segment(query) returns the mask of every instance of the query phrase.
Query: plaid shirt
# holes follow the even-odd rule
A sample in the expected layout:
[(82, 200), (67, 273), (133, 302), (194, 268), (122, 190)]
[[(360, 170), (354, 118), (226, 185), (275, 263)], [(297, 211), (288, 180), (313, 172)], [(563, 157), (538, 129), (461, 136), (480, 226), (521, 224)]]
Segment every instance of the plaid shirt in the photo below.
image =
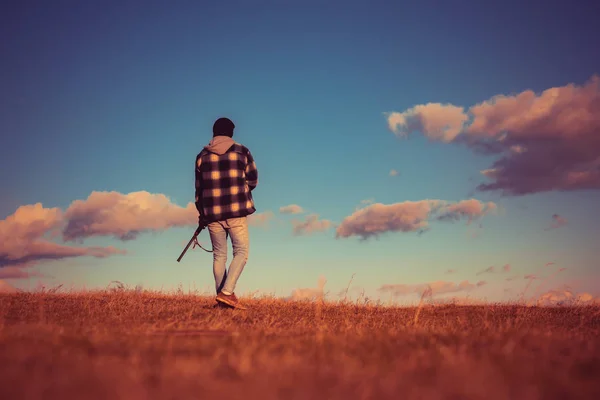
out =
[(250, 151), (244, 146), (235, 142), (224, 154), (220, 155), (210, 152), (205, 148), (196, 156), (195, 175), (195, 203), (198, 211), (206, 223), (250, 215), (256, 211), (251, 192), (258, 184), (258, 173), (256, 165)]

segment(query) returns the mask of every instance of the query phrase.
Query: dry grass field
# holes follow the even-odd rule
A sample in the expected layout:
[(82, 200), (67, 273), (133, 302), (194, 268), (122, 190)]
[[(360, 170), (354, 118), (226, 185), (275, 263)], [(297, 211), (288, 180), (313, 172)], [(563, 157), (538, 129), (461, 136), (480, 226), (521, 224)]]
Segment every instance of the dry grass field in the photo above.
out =
[(434, 306), (403, 308), (372, 304), (305, 302), (291, 302), (270, 298), (245, 299), (247, 311), (213, 308), (213, 297), (179, 294), (168, 295), (124, 290), (81, 293), (21, 293), (0, 295), (0, 399), (336, 399), (600, 399), (600, 308), (594, 306), (550, 308), (518, 306)]

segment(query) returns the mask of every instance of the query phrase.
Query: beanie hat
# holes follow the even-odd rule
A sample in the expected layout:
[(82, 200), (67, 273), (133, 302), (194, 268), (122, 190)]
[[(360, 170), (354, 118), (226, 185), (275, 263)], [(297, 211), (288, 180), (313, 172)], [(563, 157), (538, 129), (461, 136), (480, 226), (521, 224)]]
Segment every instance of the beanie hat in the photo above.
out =
[(233, 131), (235, 127), (234, 123), (228, 118), (223, 117), (216, 120), (213, 126), (213, 136), (217, 136), (220, 135), (232, 137), (233, 135)]

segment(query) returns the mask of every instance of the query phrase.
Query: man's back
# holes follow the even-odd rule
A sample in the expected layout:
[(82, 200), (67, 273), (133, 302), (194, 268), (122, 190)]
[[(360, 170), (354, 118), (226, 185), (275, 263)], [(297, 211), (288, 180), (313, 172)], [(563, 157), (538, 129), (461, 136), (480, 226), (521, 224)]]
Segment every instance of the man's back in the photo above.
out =
[(211, 142), (196, 156), (196, 206), (206, 223), (250, 215), (256, 211), (251, 192), (258, 184), (258, 172), (253, 158), (247, 147), (235, 142), (232, 138), (225, 136), (215, 136)]

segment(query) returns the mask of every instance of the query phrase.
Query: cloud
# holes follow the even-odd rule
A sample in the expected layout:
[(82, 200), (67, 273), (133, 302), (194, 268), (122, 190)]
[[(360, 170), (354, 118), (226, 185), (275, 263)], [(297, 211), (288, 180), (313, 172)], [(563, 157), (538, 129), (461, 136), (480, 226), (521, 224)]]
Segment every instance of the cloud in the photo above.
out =
[(298, 205), (294, 204), (293, 204), (279, 208), (279, 212), (283, 214), (300, 214), (304, 212), (303, 208)]
[(346, 238), (354, 235), (359, 236), (364, 239), (386, 232), (412, 232), (428, 228), (427, 220), (433, 207), (438, 206), (439, 201), (433, 200), (422, 200), (420, 201), (409, 201), (387, 205), (376, 203), (356, 211), (351, 215), (345, 218), (336, 230), (336, 238)]
[(397, 170), (393, 169), (391, 169), (389, 173), (389, 175), (393, 177), (394, 176), (400, 175), (399, 174), (399, 172)]
[(265, 211), (267, 212), (258, 213), (254, 213), (250, 215), (247, 217), (248, 223), (251, 226), (264, 227), (274, 218), (274, 213), (271, 211)]
[(22, 267), (10, 266), (0, 267), (0, 279), (25, 279), (33, 277), (42, 277), (46, 275), (44, 275), (37, 271), (31, 271), (27, 269)]
[(162, 231), (172, 227), (179, 227), (197, 224), (198, 213), (192, 201), (184, 208), (172, 203), (168, 197), (163, 194), (153, 194), (146, 191), (141, 191), (124, 194), (115, 191), (107, 192), (93, 191), (86, 200), (76, 200), (66, 209), (65, 216), (67, 224), (63, 232), (64, 241), (71, 241), (96, 236), (113, 236), (123, 241), (135, 239), (139, 233), (153, 231)]
[[(22, 206), (4, 220), (0, 220), (0, 265), (3, 269), (0, 275), (14, 279), (34, 276), (36, 272), (7, 267), (28, 267), (44, 260), (58, 260), (67, 258), (87, 256), (98, 258), (103, 258), (117, 254), (126, 254), (126, 251), (112, 246), (102, 247), (97, 246), (76, 247), (58, 243), (51, 240), (62, 237), (63, 241), (82, 241), (87, 238), (98, 236), (111, 236), (124, 241), (135, 239), (142, 232), (158, 232), (174, 227), (196, 225), (198, 213), (193, 203), (189, 202), (185, 208), (174, 204), (165, 194), (154, 194), (144, 191), (123, 194), (116, 192), (101, 192), (93, 191), (86, 200), (74, 200), (65, 212), (58, 208), (44, 208), (41, 203)], [(261, 226), (273, 217), (273, 212), (251, 214), (248, 220), (250, 225)]]
[(517, 276), (510, 277), (506, 278), (506, 281), (511, 281), (515, 280), (519, 278), (518, 274)]
[(356, 211), (369, 205), (374, 203), (375, 199), (373, 198), (369, 198), (371, 199), (365, 199), (360, 201), (360, 203), (356, 208), (355, 206), (355, 211)]
[(441, 214), (436, 218), (439, 220), (458, 220), (462, 218), (467, 218), (468, 220), (467, 224), (471, 223), (473, 219), (478, 218), (486, 214), (496, 211), (497, 207), (495, 203), (491, 202), (483, 203), (475, 199), (471, 199), (467, 200), (464, 200), (457, 203), (446, 206)]
[(569, 223), (568, 222), (565, 218), (557, 214), (553, 214), (552, 216), (552, 220), (553, 220), (552, 224), (548, 226), (548, 227), (544, 229), (547, 230), (557, 229), (561, 227), (565, 226)]
[[(64, 215), (59, 208), (44, 208), (40, 202), (35, 204), (20, 206), (15, 213), (0, 221), (0, 267), (30, 266), (42, 260), (56, 260), (73, 257), (90, 256), (100, 258), (115, 254), (124, 254), (124, 251), (111, 247), (75, 247), (58, 244), (50, 241), (48, 236), (56, 236), (63, 222)], [(4, 270), (4, 274), (11, 274), (15, 277), (19, 276), (24, 277), (25, 271), (20, 273), (13, 269)]]
[(386, 292), (396, 296), (415, 294), (421, 295), (422, 294), (427, 293), (433, 296), (440, 294), (451, 293), (465, 291), (469, 291), (487, 284), (485, 281), (479, 281), (476, 283), (471, 283), (466, 280), (457, 284), (457, 283), (445, 281), (437, 281), (419, 284), (386, 284), (381, 286), (378, 290), (381, 292)]
[(327, 281), (324, 276), (320, 276), (318, 281), (317, 288), (302, 288), (294, 289), (288, 299), (291, 300), (313, 300), (322, 299), (324, 296), (324, 287)]
[(325, 219), (319, 220), (319, 216), (316, 214), (307, 215), (304, 221), (293, 220), (292, 222), (294, 235), (308, 235), (317, 232), (322, 232), (330, 229), (334, 224), (330, 221)]
[(44, 208), (40, 202), (32, 205), (26, 205), (18, 207), (15, 213), (0, 221), (0, 235), (3, 244), (21, 239), (33, 239), (38, 238), (50, 231), (59, 227), (62, 221), (62, 211), (58, 208)]
[[(18, 292), (18, 290), (7, 282), (0, 280), (0, 293), (14, 293)], [(0, 271), (2, 271), (1, 268)]]
[(538, 306), (552, 306), (561, 305), (568, 306), (572, 305), (591, 304), (600, 302), (600, 299), (596, 298), (589, 293), (585, 292), (575, 294), (569, 290), (554, 289), (546, 292), (539, 296), (536, 302)]
[(439, 298), (428, 301), (429, 305), (440, 306), (448, 305), (471, 306), (483, 306), (489, 304), (485, 300), (481, 299), (474, 298), (462, 296), (453, 296), (446, 298)]
[(365, 289), (361, 287), (353, 286), (355, 287), (347, 288), (342, 288), (337, 294), (338, 297), (347, 298), (351, 297), (351, 295), (355, 294), (359, 294), (362, 292), (364, 296)]
[(540, 278), (536, 275), (532, 274), (528, 274), (524, 276), (525, 281), (526, 280), (531, 280), (538, 279)]
[(430, 103), (422, 105), (418, 105), (405, 111), (400, 113), (396, 112), (388, 113), (388, 125), (390, 129), (399, 136), (406, 136), (414, 132), (420, 132), (432, 140), (438, 140), (444, 142), (449, 142), (455, 139), (458, 134), (462, 132), (464, 125), (468, 119), (463, 107), (454, 106), (450, 104)]
[(451, 104), (430, 103), (416, 106), (402, 112), (387, 113), (388, 127), (396, 134), (402, 136), (418, 131), (429, 139), (447, 143), (451, 142), (466, 145), (475, 152), (496, 156), (495, 162), (481, 173), (491, 182), (481, 184), (476, 188), (480, 191), (499, 191), (504, 195), (515, 196), (550, 191), (565, 191), (589, 189), (600, 189), (600, 110), (600, 77), (594, 76), (582, 85), (568, 84), (564, 86), (549, 88), (538, 94), (529, 89), (515, 95), (498, 95), (465, 109)]
[(494, 273), (495, 271), (495, 266), (491, 266), (487, 268), (484, 270), (480, 271), (475, 275), (480, 275), (486, 273)]
[[(19, 207), (15, 213), (0, 222), (0, 265), (3, 269), (0, 276), (14, 278), (24, 278), (33, 276), (37, 273), (11, 267), (27, 267), (44, 260), (58, 260), (67, 258), (87, 256), (98, 258), (103, 258), (117, 254), (126, 254), (126, 251), (112, 246), (102, 247), (97, 246), (85, 247), (77, 247), (56, 243), (50, 240), (62, 237), (63, 241), (82, 241), (87, 238), (98, 236), (112, 236), (123, 241), (135, 239), (142, 232), (158, 232), (174, 227), (179, 227), (197, 224), (198, 213), (193, 203), (189, 202), (186, 207), (175, 205), (165, 194), (154, 194), (144, 191), (123, 194), (116, 192), (101, 192), (93, 191), (86, 200), (74, 200), (64, 213), (60, 208), (44, 208), (41, 203)], [(251, 214), (248, 219), (250, 225), (259, 226), (266, 224), (273, 216), (272, 212)]]
[[(491, 266), (487, 268), (476, 273), (476, 275), (479, 275), (487, 273), (493, 273), (497, 272), (497, 270), (495, 266)], [(503, 266), (501, 271), (504, 272), (510, 272), (511, 268), (512, 267), (508, 264), (507, 264)]]
[(30, 266), (42, 260), (58, 260), (68, 258), (87, 256), (98, 258), (105, 258), (111, 255), (122, 254), (126, 254), (126, 251), (111, 246), (105, 247), (75, 247), (63, 245), (43, 240), (37, 240), (29, 242), (18, 248), (9, 248), (7, 252), (5, 246), (0, 252), (0, 266)]
[(449, 269), (444, 273), (449, 274), (451, 274), (456, 272), (456, 270), (454, 269)]
[(423, 232), (429, 229), (429, 219), (434, 218), (441, 221), (451, 221), (467, 217), (470, 222), (474, 218), (480, 217), (496, 209), (495, 204), (490, 202), (485, 205), (476, 200), (472, 199), (455, 203), (439, 200), (408, 201), (387, 205), (376, 203), (357, 210), (341, 222), (336, 231), (336, 238), (346, 238), (352, 236), (359, 236), (362, 240), (387, 232)]

